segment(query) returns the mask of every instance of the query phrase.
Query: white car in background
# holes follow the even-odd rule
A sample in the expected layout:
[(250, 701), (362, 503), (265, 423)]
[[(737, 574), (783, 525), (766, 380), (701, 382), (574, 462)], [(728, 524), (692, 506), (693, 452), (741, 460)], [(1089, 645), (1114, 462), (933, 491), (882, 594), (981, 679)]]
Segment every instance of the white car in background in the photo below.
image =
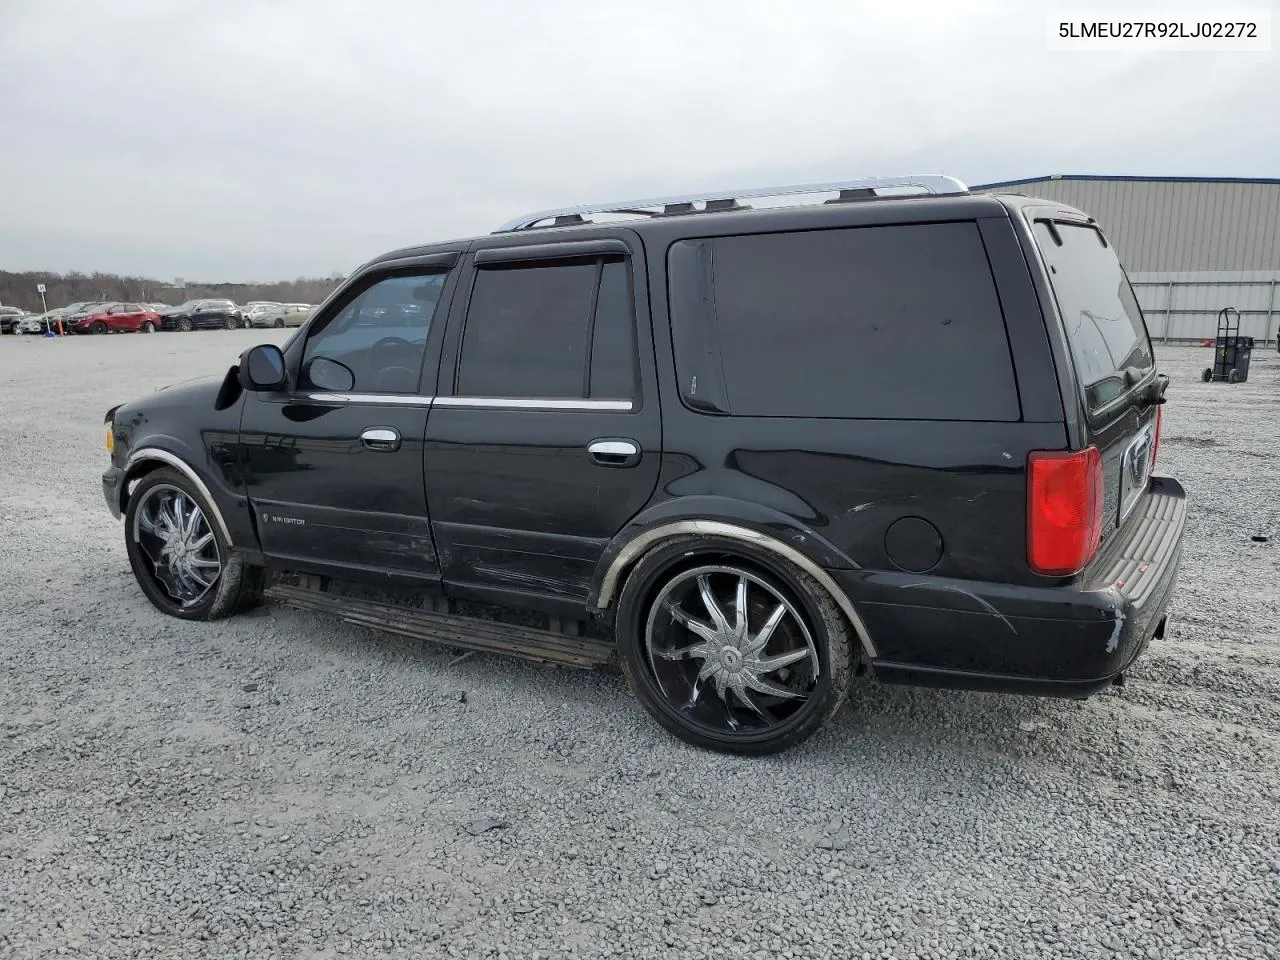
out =
[(242, 309), (244, 320), (246, 326), (264, 326), (257, 322), (259, 318), (269, 313), (282, 309), (284, 305), (277, 302), (253, 301), (244, 305)]
[(310, 316), (314, 309), (313, 305), (297, 303), (277, 305), (269, 310), (250, 318), (251, 325), (255, 327), (265, 327), (280, 328), (301, 326)]

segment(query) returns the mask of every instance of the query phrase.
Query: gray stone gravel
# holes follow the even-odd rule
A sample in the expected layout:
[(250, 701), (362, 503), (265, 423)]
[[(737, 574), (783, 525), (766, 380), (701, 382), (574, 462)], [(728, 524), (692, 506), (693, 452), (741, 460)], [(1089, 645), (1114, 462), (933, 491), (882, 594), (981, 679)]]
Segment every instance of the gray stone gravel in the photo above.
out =
[(130, 576), (119, 527), (101, 501), (102, 415), (107, 405), (184, 377), (219, 371), (245, 346), (274, 332), (219, 332), (72, 339), (0, 338), (0, 957), (1137, 957), (1280, 957), (1280, 357), (1260, 349), (1247, 385), (1200, 384), (1208, 349), (1160, 348), (1171, 384), (1160, 464), (1183, 479), (1194, 501), (1172, 635), (1149, 652), (1125, 686), (1082, 703), (885, 687), (867, 679), (829, 729), (794, 753), (753, 762), (698, 752), (667, 737), (628, 696), (620, 679), (475, 656), (450, 665), (453, 652), (276, 606), (215, 625), (168, 620), (150, 607)]

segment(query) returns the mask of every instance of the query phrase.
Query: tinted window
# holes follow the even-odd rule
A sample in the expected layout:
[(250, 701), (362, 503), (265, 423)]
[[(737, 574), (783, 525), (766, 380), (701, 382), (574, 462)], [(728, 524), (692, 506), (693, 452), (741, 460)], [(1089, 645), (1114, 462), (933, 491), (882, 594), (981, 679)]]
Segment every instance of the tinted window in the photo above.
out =
[(672, 246), (669, 258), (672, 320), (682, 392), (689, 404), (749, 416), (961, 420), (1017, 420), (1020, 413), (1006, 333), (991, 274), (976, 223), (950, 223), (872, 227), (683, 241)]
[(1105, 243), (1100, 232), (1091, 226), (1039, 221), (1034, 226), (1034, 237), (1047, 267), (1087, 406), (1093, 411), (1127, 392), (1123, 370), (1133, 366), (1141, 375), (1153, 366), (1153, 354), (1140, 307), (1112, 247)]
[(381, 393), (412, 393), (417, 391), (421, 374), (426, 340), (446, 275), (441, 272), (420, 272), (383, 277), (340, 308), (335, 316), (309, 337), (304, 351), (303, 370), (314, 357), (324, 356), (342, 363), (353, 372), (356, 392)]
[(605, 262), (602, 268), (593, 327), (589, 397), (604, 399), (630, 399), (635, 396), (636, 354), (632, 295), (627, 264), (620, 260)]
[(544, 264), (482, 268), (477, 274), (465, 325), (457, 383), (458, 395), (507, 397), (578, 398), (584, 396), (586, 347), (599, 263), (592, 261), (555, 261)]

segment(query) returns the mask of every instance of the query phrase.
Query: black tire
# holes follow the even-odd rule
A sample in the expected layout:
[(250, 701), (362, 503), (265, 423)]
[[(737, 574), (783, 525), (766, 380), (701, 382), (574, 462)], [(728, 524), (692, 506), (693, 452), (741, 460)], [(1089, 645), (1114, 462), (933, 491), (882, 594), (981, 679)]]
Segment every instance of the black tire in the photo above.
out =
[(238, 328), (239, 324), (236, 318), (232, 315), (228, 315), (224, 321), (224, 327), (228, 330), (234, 330)]
[(153, 322), (149, 321), (144, 321), (139, 328), (141, 333), (148, 334), (154, 333), (156, 328)]
[[(247, 610), (260, 603), (265, 577), (263, 569), (246, 563), (230, 547), (213, 518), (212, 508), (206, 499), (182, 473), (170, 468), (160, 468), (144, 476), (132, 490), (124, 518), (126, 548), (135, 578), (151, 603), (162, 612), (177, 618), (189, 620), (216, 620)], [(209, 529), (215, 539), (221, 566), (217, 578), (200, 599), (187, 605), (172, 597), (157, 578), (155, 566), (134, 535), (138, 527), (138, 513), (149, 492), (159, 487), (175, 488), (197, 504), (209, 521)]]
[(92, 334), (99, 335), (106, 334), (108, 331), (105, 322), (101, 321), (96, 321), (90, 326), (90, 331)]
[(1213, 372), (1212, 368), (1206, 368), (1202, 374), (1202, 381), (1207, 383), (1212, 381), (1213, 377)]
[[(777, 753), (797, 745), (818, 731), (839, 709), (846, 698), (857, 660), (851, 627), (831, 596), (811, 577), (783, 558), (730, 540), (715, 538), (678, 538), (652, 550), (639, 561), (629, 575), (618, 601), (615, 629), (622, 668), (631, 689), (651, 716), (671, 734), (696, 746), (720, 752), (753, 755)], [(803, 619), (817, 653), (819, 670), (805, 701), (783, 720), (765, 727), (729, 732), (697, 721), (688, 710), (675, 709), (652, 668), (646, 640), (652, 608), (668, 586), (710, 566), (744, 571), (786, 600)], [(708, 681), (705, 695), (725, 704)], [(737, 702), (734, 708), (746, 712)]]
[(191, 319), (187, 317), (182, 317), (177, 323), (177, 329), (182, 332), (190, 332), (193, 328), (193, 324)]
[(1229, 371), (1227, 379), (1229, 384), (1235, 384), (1239, 382), (1239, 371), (1234, 368)]
[(273, 326), (278, 329), (282, 329), (286, 326), (283, 318), (277, 318), (274, 323)]

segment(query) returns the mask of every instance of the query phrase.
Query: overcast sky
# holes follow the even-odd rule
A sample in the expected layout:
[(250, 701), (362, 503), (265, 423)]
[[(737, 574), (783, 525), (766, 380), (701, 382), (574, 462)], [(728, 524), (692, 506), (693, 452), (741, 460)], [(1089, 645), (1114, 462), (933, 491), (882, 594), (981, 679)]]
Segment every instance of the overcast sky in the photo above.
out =
[(1280, 176), (1279, 55), (1047, 52), (1044, 17), (1053, 5), (1035, 0), (920, 2), (837, 0), (453, 0), (0, 0), (0, 269), (97, 270), (206, 281), (269, 280), (345, 272), (372, 255), (405, 244), (489, 232), (515, 215), (546, 207), (706, 189), (899, 173), (946, 172), (973, 184), (1052, 173)]

